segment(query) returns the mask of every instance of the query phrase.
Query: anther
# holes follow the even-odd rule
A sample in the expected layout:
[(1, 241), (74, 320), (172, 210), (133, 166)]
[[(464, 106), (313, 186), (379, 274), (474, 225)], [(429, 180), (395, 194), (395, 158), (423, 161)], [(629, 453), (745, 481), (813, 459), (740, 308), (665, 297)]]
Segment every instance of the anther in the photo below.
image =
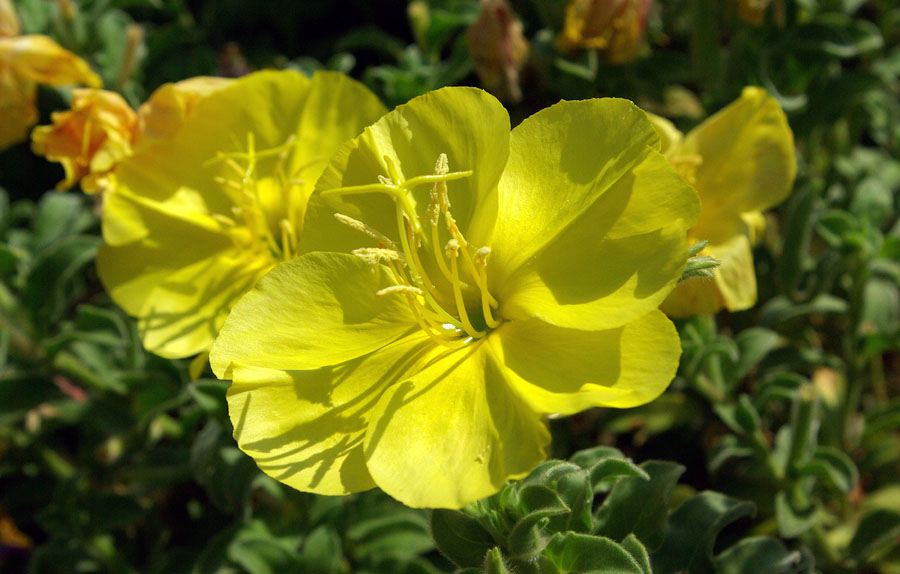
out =
[(402, 261), (403, 259), (400, 253), (392, 249), (376, 248), (359, 248), (351, 251), (352, 254), (365, 260), (376, 264), (383, 260), (396, 261)]
[(445, 252), (450, 259), (455, 259), (459, 254), (460, 245), (456, 238), (451, 238), (447, 243), (445, 247)]
[(333, 213), (336, 220), (356, 230), (369, 236), (379, 242), (382, 246), (392, 250), (397, 251), (397, 247), (392, 240), (380, 232), (361, 221), (340, 213)]
[(487, 259), (491, 253), (490, 247), (485, 246), (476, 250), (474, 254), (474, 258), (476, 263), (481, 266), (485, 266), (487, 262)]
[(423, 291), (419, 288), (407, 285), (392, 285), (376, 291), (376, 295), (383, 296), (394, 294), (405, 294), (419, 296), (423, 296)]

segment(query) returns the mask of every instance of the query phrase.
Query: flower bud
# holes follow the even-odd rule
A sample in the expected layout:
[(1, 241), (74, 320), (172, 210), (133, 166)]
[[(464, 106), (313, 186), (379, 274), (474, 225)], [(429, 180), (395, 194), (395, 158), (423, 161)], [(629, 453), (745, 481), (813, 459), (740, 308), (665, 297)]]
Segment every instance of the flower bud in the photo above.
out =
[(566, 9), (566, 16), (564, 29), (557, 38), (557, 47), (562, 51), (571, 51), (581, 49), (597, 50), (610, 62), (620, 63), (632, 60), (644, 36), (651, 0), (571, 0)]
[(507, 0), (482, 0), (481, 12), (477, 20), (468, 30), (468, 42), (470, 55), (476, 72), (483, 86), (500, 97), (516, 102), (523, 99), (519, 82), (519, 74), (527, 59), (529, 50), (528, 42), (524, 36), (522, 23), (512, 10)]
[(11, 0), (0, 0), (0, 38), (16, 36), (20, 33), (20, 25), (13, 6)]

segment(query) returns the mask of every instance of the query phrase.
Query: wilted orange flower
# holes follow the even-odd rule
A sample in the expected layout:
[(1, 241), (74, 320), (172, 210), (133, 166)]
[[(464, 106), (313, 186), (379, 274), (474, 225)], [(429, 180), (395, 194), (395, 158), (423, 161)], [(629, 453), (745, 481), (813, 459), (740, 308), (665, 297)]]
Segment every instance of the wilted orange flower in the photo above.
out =
[(510, 99), (515, 102), (520, 101), (522, 97), (519, 81), (519, 73), (527, 60), (529, 49), (528, 42), (524, 36), (522, 23), (514, 13), (506, 0), (482, 0), (480, 16), (468, 31), (468, 46), (475, 70), (483, 86), (500, 97)]
[(627, 61), (633, 58), (645, 32), (647, 16), (650, 6), (650, 0), (571, 0), (566, 9), (565, 27), (556, 40), (559, 50), (568, 51), (579, 49), (590, 49), (599, 51), (607, 60), (618, 63)]
[(57, 189), (69, 189), (80, 182), (84, 192), (93, 193), (102, 188), (106, 176), (118, 162), (131, 154), (138, 124), (136, 114), (119, 94), (104, 90), (78, 89), (74, 92), (70, 110), (55, 112), (51, 115), (52, 125), (36, 127), (32, 134), (32, 148), (35, 153), (62, 164), (65, 170), (65, 179), (57, 184)]
[(82, 190), (88, 193), (95, 193), (109, 186), (109, 177), (116, 165), (144, 144), (168, 138), (175, 133), (200, 99), (229, 84), (232, 80), (208, 77), (198, 77), (171, 84), (166, 84), (155, 91), (136, 113), (119, 94), (103, 90), (83, 89), (74, 91), (70, 110), (52, 113), (52, 125), (36, 127), (32, 134), (33, 151), (63, 165), (67, 177), (57, 185), (57, 189), (69, 189), (80, 182)]
[(37, 120), (38, 114), (35, 104), (37, 85), (42, 84), (55, 86), (68, 85), (85, 85), (98, 88), (102, 83), (100, 78), (92, 72), (85, 61), (60, 46), (49, 37), (40, 35), (19, 35), (20, 27), (10, 0), (0, 0), (0, 150), (24, 139), (29, 129)]

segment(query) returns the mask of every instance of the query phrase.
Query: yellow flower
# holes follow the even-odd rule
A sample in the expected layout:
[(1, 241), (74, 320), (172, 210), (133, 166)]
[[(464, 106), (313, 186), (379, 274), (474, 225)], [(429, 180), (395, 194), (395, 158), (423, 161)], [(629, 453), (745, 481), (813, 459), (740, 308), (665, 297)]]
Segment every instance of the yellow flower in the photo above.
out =
[(79, 183), (84, 192), (95, 193), (111, 186), (110, 175), (118, 163), (133, 153), (135, 149), (173, 136), (199, 100), (228, 85), (233, 80), (221, 78), (198, 77), (171, 84), (166, 84), (155, 91), (136, 114), (123, 98), (114, 92), (88, 89), (74, 90), (70, 110), (51, 114), (52, 125), (36, 127), (32, 133), (32, 149), (36, 154), (46, 156), (49, 160), (62, 163), (67, 177), (57, 185), (57, 189), (68, 189)]
[[(295, 72), (260, 72), (238, 79), (194, 103), (192, 112), (168, 139), (148, 141), (114, 168), (114, 186), (104, 200), (102, 224), (105, 243), (96, 257), (99, 276), (114, 300), (137, 319), (145, 348), (166, 357), (185, 357), (206, 351), (234, 301), (277, 262), (292, 257), (300, 245), (305, 202), (327, 160), (341, 143), (354, 136), (385, 111), (381, 103), (363, 85), (336, 73), (318, 73), (310, 80)], [(183, 112), (180, 104), (158, 107), (175, 113), (174, 118)], [(168, 120), (153, 125), (173, 126)]]
[(42, 84), (55, 86), (68, 85), (85, 85), (98, 88), (102, 83), (99, 77), (91, 71), (86, 62), (64, 49), (48, 37), (40, 35), (19, 36), (20, 28), (10, 0), (0, 0), (0, 150), (24, 139), (29, 129), (36, 121), (38, 116), (35, 104), (37, 85)]
[(235, 305), (212, 348), (211, 363), (218, 377), (233, 379), (227, 398), (238, 444), (266, 473), (299, 490), (338, 495), (378, 486), (409, 507), (458, 507), (495, 492), (508, 479), (523, 476), (544, 458), (550, 438), (544, 415), (573, 413), (593, 406), (630, 407), (652, 400), (670, 384), (681, 351), (675, 328), (656, 308), (678, 280), (686, 261), (685, 233), (699, 214), (698, 198), (659, 152), (659, 139), (643, 112), (625, 100), (562, 102), (530, 117), (510, 133), (508, 114), (494, 97), (474, 88), (445, 88), (415, 99), (384, 116), (336, 153), (316, 186), (305, 220), (305, 254), (277, 266)]
[(192, 112), (198, 102), (221, 89), (230, 85), (234, 80), (229, 78), (209, 77), (194, 77), (174, 83), (165, 84), (156, 90), (147, 101), (138, 108), (139, 131), (140, 137), (149, 141), (166, 139), (172, 136)]
[(46, 156), (49, 160), (62, 163), (66, 175), (65, 179), (57, 184), (57, 189), (68, 189), (79, 183), (85, 192), (94, 193), (103, 187), (106, 174), (113, 169), (118, 162), (130, 155), (138, 124), (136, 114), (122, 97), (116, 93), (103, 90), (87, 89), (76, 89), (73, 95), (69, 110), (51, 114), (52, 125), (36, 127), (32, 133), (32, 148), (35, 154)]
[(680, 283), (660, 308), (670, 316), (681, 317), (727, 309), (733, 311), (748, 309), (756, 303), (757, 288), (751, 247), (760, 237), (764, 228), (762, 211), (783, 201), (790, 192), (796, 172), (793, 136), (785, 116), (778, 103), (761, 88), (746, 87), (740, 98), (709, 118), (685, 136), (664, 118), (650, 116), (663, 142), (663, 152), (676, 168), (698, 191), (702, 204), (702, 213), (698, 222), (687, 234), (691, 242), (710, 241), (703, 253), (721, 261), (712, 280), (693, 279)]
[(625, 62), (633, 58), (645, 32), (647, 16), (650, 6), (650, 0), (571, 0), (566, 8), (566, 15), (564, 28), (557, 38), (557, 47), (564, 51), (583, 49), (597, 50), (609, 61), (617, 63)]

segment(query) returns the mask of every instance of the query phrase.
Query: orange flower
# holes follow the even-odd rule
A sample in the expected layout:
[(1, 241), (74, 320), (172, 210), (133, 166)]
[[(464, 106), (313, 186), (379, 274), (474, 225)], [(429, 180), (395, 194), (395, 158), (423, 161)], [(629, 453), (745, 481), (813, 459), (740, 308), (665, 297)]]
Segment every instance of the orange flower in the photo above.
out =
[(57, 185), (57, 189), (68, 189), (80, 182), (83, 190), (89, 193), (97, 192), (103, 187), (106, 176), (118, 162), (132, 153), (132, 146), (137, 134), (137, 115), (120, 95), (105, 90), (77, 89), (73, 93), (70, 110), (52, 113), (52, 125), (36, 127), (32, 134), (32, 148), (35, 153), (62, 164), (65, 170), (66, 178)]
[(566, 16), (564, 29), (557, 38), (557, 47), (564, 52), (580, 49), (590, 49), (599, 51), (610, 62), (621, 63), (633, 58), (645, 32), (647, 16), (650, 6), (650, 0), (571, 0), (566, 9)]
[(95, 193), (109, 186), (111, 173), (120, 161), (132, 155), (137, 148), (168, 138), (176, 132), (199, 100), (229, 84), (232, 80), (207, 77), (199, 77), (172, 84), (166, 84), (155, 91), (136, 113), (119, 94), (102, 90), (82, 89), (74, 91), (70, 110), (51, 114), (52, 125), (36, 127), (32, 134), (32, 148), (35, 153), (62, 164), (67, 177), (57, 185), (57, 189), (69, 189), (80, 182), (82, 190), (88, 193)]
[(469, 29), (467, 38), (470, 54), (476, 73), (485, 88), (502, 98), (508, 98), (515, 102), (520, 101), (522, 97), (519, 81), (519, 73), (527, 60), (529, 45), (523, 34), (522, 24), (511, 8), (506, 0), (482, 0), (482, 8), (479, 18)]
[(37, 85), (42, 84), (55, 86), (80, 84), (96, 87), (102, 85), (100, 78), (92, 72), (86, 62), (74, 54), (64, 49), (49, 37), (40, 35), (19, 35), (20, 27), (10, 0), (0, 0), (0, 150), (25, 139), (29, 128), (36, 122), (38, 116), (35, 104)]

